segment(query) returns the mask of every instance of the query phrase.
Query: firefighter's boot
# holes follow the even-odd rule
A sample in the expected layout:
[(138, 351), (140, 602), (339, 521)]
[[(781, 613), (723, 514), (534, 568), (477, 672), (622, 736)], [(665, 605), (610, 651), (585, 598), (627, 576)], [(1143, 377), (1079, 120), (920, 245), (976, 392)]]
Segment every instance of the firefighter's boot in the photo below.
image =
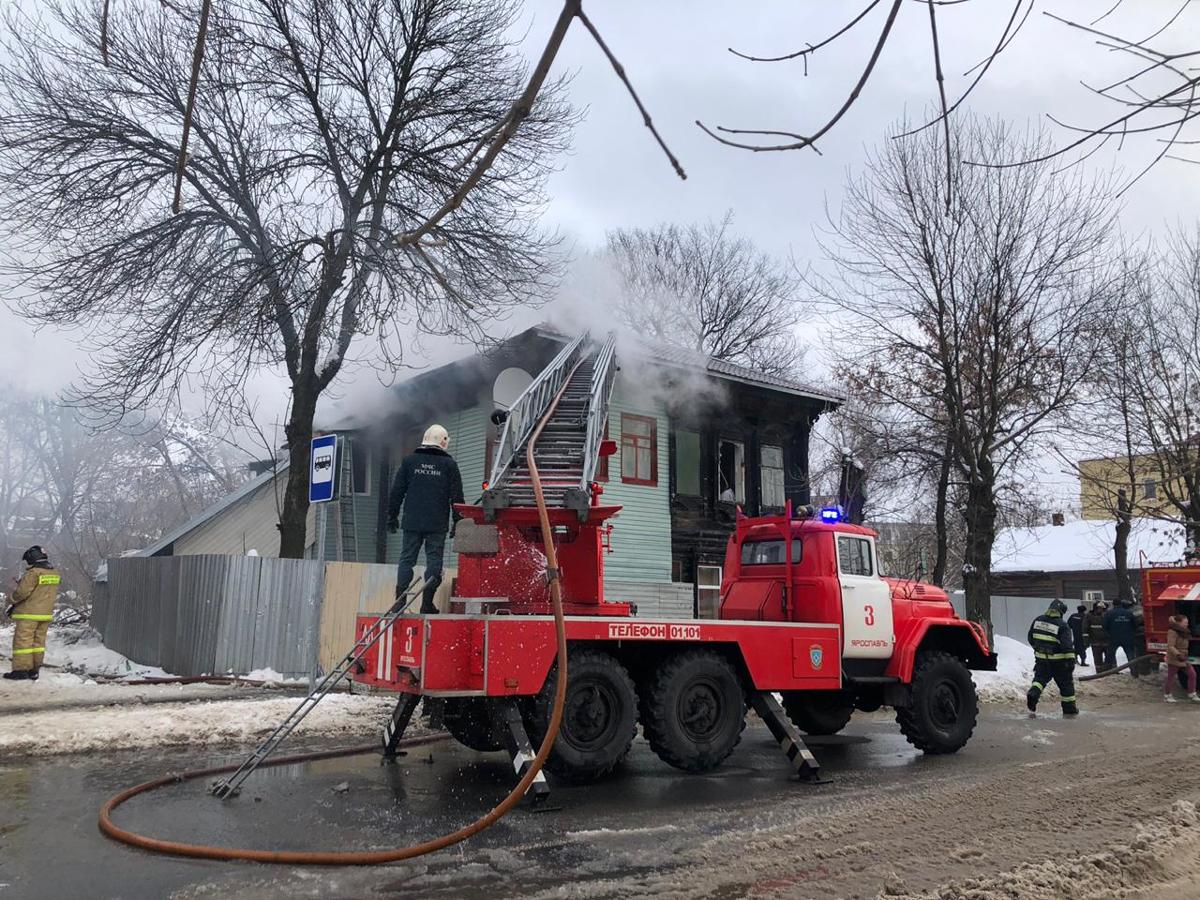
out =
[(3, 674), (3, 678), (7, 680), (32, 680), (33, 678), (32, 670), (15, 670)]
[(1062, 715), (1066, 718), (1075, 717), (1079, 715), (1079, 711), (1075, 702), (1073, 701), (1066, 701), (1062, 703)]
[(422, 614), (436, 614), (438, 611), (434, 598), (438, 585), (434, 584), (430, 584), (425, 587), (422, 594), (422, 602), (420, 610)]
[(1028, 690), (1026, 698), (1027, 708), (1031, 716), (1035, 715), (1039, 698), (1040, 698), (1041, 690), (1036, 684)]

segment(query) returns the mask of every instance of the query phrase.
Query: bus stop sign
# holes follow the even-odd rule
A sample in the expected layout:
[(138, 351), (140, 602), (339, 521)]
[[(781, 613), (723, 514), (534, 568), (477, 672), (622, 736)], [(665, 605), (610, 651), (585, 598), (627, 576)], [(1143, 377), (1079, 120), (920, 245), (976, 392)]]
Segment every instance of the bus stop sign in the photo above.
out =
[(309, 499), (310, 503), (319, 503), (331, 501), (335, 497), (337, 445), (337, 435), (327, 435), (313, 438), (311, 443)]

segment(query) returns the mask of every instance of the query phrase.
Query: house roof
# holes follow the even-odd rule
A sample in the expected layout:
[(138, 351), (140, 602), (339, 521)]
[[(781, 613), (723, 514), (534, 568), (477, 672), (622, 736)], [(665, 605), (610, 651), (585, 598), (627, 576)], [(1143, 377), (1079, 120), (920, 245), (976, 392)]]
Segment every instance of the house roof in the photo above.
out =
[(796, 395), (812, 398), (839, 405), (845, 401), (845, 396), (825, 387), (819, 387), (787, 377), (766, 373), (748, 366), (714, 358), (694, 350), (640, 340), (636, 347), (652, 362), (664, 363), (695, 371), (704, 371), (717, 378), (755, 385)]
[[(1000, 531), (992, 547), (993, 573), (1105, 571), (1114, 569), (1113, 545), (1115, 537), (1115, 523), (1110, 520), (1079, 520), (1060, 526), (1047, 525), (1025, 528), (1008, 528)], [(1172, 522), (1146, 518), (1134, 519), (1128, 545), (1127, 564), (1132, 570), (1142, 568), (1144, 560), (1156, 562), (1172, 562), (1182, 559), (1185, 548), (1184, 528)]]
[[(713, 378), (741, 383), (837, 406), (845, 402), (845, 396), (827, 387), (820, 387), (791, 378), (765, 373), (751, 367), (713, 358), (694, 350), (638, 339), (619, 341), (618, 355), (632, 352), (652, 365), (702, 373)], [(452, 385), (466, 386), (479, 383), (485, 378), (487, 367), (479, 364), (490, 356), (502, 359), (515, 353), (520, 359), (522, 349), (541, 340), (564, 345), (575, 336), (546, 322), (527, 329), (497, 343), (495, 347), (481, 354), (471, 354), (442, 366), (421, 372), (396, 385), (392, 394), (394, 399), (419, 403)], [(362, 426), (362, 412), (352, 416), (321, 422), (322, 426), (334, 430), (352, 430)]]
[(174, 529), (166, 533), (156, 542), (129, 555), (144, 557), (154, 556), (164, 550), (176, 541), (203, 525), (213, 518), (251, 495), (260, 488), (272, 481), (276, 475), (286, 473), (289, 460), (285, 455), (276, 466), (249, 480), (214, 504)]

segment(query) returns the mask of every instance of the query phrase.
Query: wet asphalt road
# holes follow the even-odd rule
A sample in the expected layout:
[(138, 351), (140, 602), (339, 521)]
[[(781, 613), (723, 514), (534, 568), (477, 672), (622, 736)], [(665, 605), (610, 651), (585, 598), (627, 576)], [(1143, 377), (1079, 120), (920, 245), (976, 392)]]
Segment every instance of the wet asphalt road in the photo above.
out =
[[(96, 830), (96, 812), (105, 799), (124, 787), (172, 771), (239, 760), (240, 755), (183, 752), (18, 760), (0, 763), (0, 898), (70, 898), (333, 897), (499, 897), (566, 892), (573, 883), (637, 877), (640, 869), (661, 873), (675, 865), (673, 849), (721, 834), (731, 824), (795, 814), (797, 803), (816, 814), (868, 795), (884, 796), (924, 782), (965, 777), (993, 765), (1015, 766), (1070, 756), (1102, 734), (1135, 740), (1142, 722), (1119, 708), (1069, 723), (1047, 718), (1035, 725), (1013, 710), (986, 706), (974, 739), (965, 751), (953, 757), (927, 758), (909, 748), (886, 713), (857, 717), (844, 735), (813, 747), (834, 783), (814, 788), (789, 779), (789, 766), (764, 727), (754, 721), (727, 765), (708, 776), (688, 776), (663, 765), (640, 738), (618, 776), (592, 787), (555, 786), (548, 812), (517, 811), (472, 841), (417, 862), (367, 869), (307, 869), (187, 860), (152, 855), (111, 842)], [(512, 768), (503, 754), (479, 754), (446, 742), (418, 749), (392, 766), (371, 755), (288, 766), (255, 774), (242, 797), (224, 804), (207, 796), (201, 781), (133, 799), (115, 815), (119, 824), (158, 837), (192, 842), (280, 849), (375, 849), (412, 843), (457, 828), (498, 801), (513, 782)], [(1028, 738), (1047, 722), (1061, 735), (1050, 744)]]

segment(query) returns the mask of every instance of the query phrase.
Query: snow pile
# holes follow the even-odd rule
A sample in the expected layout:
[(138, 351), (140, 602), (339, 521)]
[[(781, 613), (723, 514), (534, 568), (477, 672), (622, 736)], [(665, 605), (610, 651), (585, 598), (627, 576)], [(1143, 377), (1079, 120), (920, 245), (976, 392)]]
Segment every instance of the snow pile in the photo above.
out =
[(1103, 851), (1080, 858), (1060, 856), (1035, 864), (1027, 864), (998, 875), (966, 879), (926, 893), (910, 894), (897, 887), (888, 886), (877, 896), (894, 900), (1055, 900), (1062, 898), (1173, 897), (1196, 897), (1200, 879), (1196, 872), (1200, 857), (1200, 816), (1194, 803), (1178, 799), (1163, 817), (1138, 826), (1135, 838), (1112, 845)]
[[(160, 667), (141, 665), (104, 646), (98, 633), (85, 626), (68, 626), (49, 629), (45, 665), (65, 669), (69, 672), (94, 677), (127, 677), (132, 678), (171, 677)], [(0, 628), (0, 657), (11, 660), (14, 626), (10, 625)]]
[(244, 676), (248, 680), (265, 682), (278, 684), (299, 685), (307, 685), (308, 681), (304, 678), (288, 678), (270, 667), (252, 670)]
[[(297, 706), (298, 697), (280, 698), (258, 692), (243, 699), (183, 702), (147, 702), (143, 699), (135, 705), (120, 705), (50, 708), (32, 713), (25, 707), (8, 724), (0, 714), (0, 756), (38, 753), (39, 755), (159, 747), (256, 743), (272, 731)], [(396, 703), (393, 697), (330, 694), (301, 722), (294, 734), (300, 738), (355, 736), (372, 739)], [(28, 686), (30, 703), (37, 703), (39, 685)], [(406, 732), (411, 735), (423, 730), (415, 720)], [(162, 691), (177, 690), (177, 686), (161, 686)]]
[(1033, 679), (1034, 657), (1032, 648), (1021, 642), (1011, 638), (997, 635), (994, 640), (994, 649), (998, 657), (997, 671), (993, 672), (973, 671), (972, 675), (980, 700), (987, 702), (998, 702), (1023, 701)]

